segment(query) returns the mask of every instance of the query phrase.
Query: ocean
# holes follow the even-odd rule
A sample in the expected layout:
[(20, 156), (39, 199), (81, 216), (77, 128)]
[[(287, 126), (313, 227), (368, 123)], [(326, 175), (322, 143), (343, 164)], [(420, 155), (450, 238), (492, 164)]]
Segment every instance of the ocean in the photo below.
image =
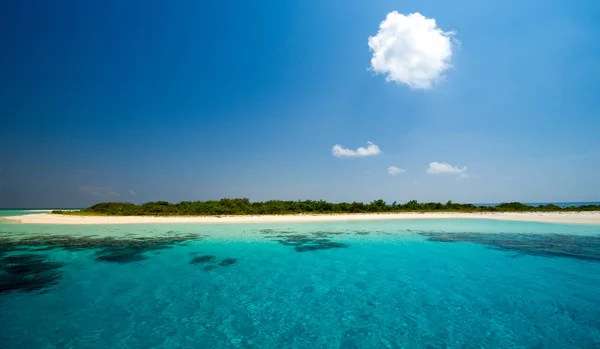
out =
[(269, 224), (182, 224), (57, 226), (15, 224), (0, 219), (0, 348), (446, 348), (600, 348), (600, 226), (481, 220), (420, 220)]
[[(524, 204), (531, 206), (536, 206), (552, 204), (563, 208), (566, 207), (576, 206), (595, 205), (600, 205), (600, 202), (524, 202)], [(495, 206), (500, 204), (502, 203), (481, 203), (477, 204), (474, 205), (478, 206)]]

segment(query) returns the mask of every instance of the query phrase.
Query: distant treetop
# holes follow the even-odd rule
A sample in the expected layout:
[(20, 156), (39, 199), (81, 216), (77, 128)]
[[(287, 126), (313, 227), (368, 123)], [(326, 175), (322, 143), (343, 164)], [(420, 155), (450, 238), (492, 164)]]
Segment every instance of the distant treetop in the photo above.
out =
[(175, 204), (165, 201), (149, 202), (138, 205), (132, 203), (116, 202), (99, 203), (80, 211), (52, 211), (55, 213), (85, 215), (152, 216), (199, 216), (222, 215), (263, 215), (296, 214), (304, 213), (311, 214), (362, 213), (411, 212), (430, 212), (439, 211), (462, 212), (524, 212), (587, 211), (600, 211), (600, 205), (589, 205), (562, 207), (552, 204), (532, 206), (518, 202), (502, 203), (495, 206), (480, 206), (472, 204), (459, 204), (449, 201), (444, 204), (437, 202), (418, 203), (415, 199), (403, 204), (394, 203), (389, 204), (382, 200), (375, 200), (370, 203), (356, 202), (349, 203), (345, 202), (335, 203), (309, 200), (301, 201), (289, 201), (273, 200), (262, 202), (253, 202), (245, 198), (229, 199), (225, 198), (220, 200), (202, 201), (185, 201)]

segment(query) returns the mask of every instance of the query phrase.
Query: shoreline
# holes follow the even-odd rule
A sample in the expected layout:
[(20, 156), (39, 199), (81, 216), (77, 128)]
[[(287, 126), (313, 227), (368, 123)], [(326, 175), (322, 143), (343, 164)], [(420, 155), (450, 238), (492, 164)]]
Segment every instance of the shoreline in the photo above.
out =
[(45, 213), (0, 217), (14, 223), (27, 224), (68, 225), (94, 225), (184, 223), (215, 224), (260, 223), (338, 222), (380, 220), (448, 219), (485, 219), (530, 222), (576, 224), (600, 225), (600, 211), (589, 211), (585, 212), (489, 212), (477, 213), (440, 212), (388, 213), (328, 214), (268, 215), (230, 216), (82, 216)]

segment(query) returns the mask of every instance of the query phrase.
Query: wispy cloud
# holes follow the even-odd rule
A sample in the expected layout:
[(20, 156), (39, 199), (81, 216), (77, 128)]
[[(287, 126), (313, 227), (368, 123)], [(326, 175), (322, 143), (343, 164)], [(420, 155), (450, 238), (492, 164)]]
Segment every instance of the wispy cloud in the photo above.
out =
[(129, 191), (130, 195), (135, 196), (136, 196), (136, 193), (132, 190), (130, 189)]
[(395, 166), (389, 166), (387, 169), (388, 174), (389, 174), (393, 176), (406, 172), (407, 171), (403, 169)]
[(332, 149), (332, 155), (338, 157), (364, 157), (378, 155), (382, 153), (378, 146), (371, 142), (367, 142), (367, 147), (360, 147), (355, 150), (344, 148), (338, 144), (334, 145)]
[(458, 178), (463, 179), (468, 178), (467, 170), (467, 166), (454, 166), (448, 163), (441, 162), (431, 162), (425, 173), (432, 174), (454, 174), (458, 175)]
[(453, 45), (452, 37), (455, 32), (446, 32), (437, 27), (436, 20), (432, 18), (427, 18), (418, 12), (406, 15), (394, 11), (387, 14), (386, 18), (381, 23), (377, 34), (368, 38), (368, 44), (373, 54), (371, 61), (371, 69), (379, 74), (384, 74), (387, 80), (406, 85), (411, 88), (418, 89), (430, 89), (442, 78), (444, 72), (451, 67), (451, 61)]
[(116, 197), (120, 196), (120, 193), (116, 191), (113, 187), (103, 186), (80, 186), (79, 189), (80, 192), (92, 196), (101, 197), (99, 198), (104, 198), (108, 196), (111, 197)]
[(115, 189), (114, 188), (106, 186), (80, 186), (79, 189), (80, 192), (105, 192), (112, 191)]

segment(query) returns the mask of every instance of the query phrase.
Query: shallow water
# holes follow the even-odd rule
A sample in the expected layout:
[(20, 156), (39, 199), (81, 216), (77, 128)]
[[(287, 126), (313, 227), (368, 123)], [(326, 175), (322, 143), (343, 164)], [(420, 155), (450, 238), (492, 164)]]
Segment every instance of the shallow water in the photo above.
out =
[[(47, 213), (53, 211), (50, 209), (46, 210), (38, 209), (0, 209), (0, 219), (1, 217), (10, 216), (16, 216), (28, 214), (32, 214)], [(4, 223), (1, 220), (0, 223)]]
[(592, 226), (473, 220), (404, 220), (320, 223), (211, 225), (173, 224), (93, 226), (49, 226), (0, 223), (0, 348), (428, 348), (500, 348), (523, 347), (558, 348), (600, 348), (600, 226)]

